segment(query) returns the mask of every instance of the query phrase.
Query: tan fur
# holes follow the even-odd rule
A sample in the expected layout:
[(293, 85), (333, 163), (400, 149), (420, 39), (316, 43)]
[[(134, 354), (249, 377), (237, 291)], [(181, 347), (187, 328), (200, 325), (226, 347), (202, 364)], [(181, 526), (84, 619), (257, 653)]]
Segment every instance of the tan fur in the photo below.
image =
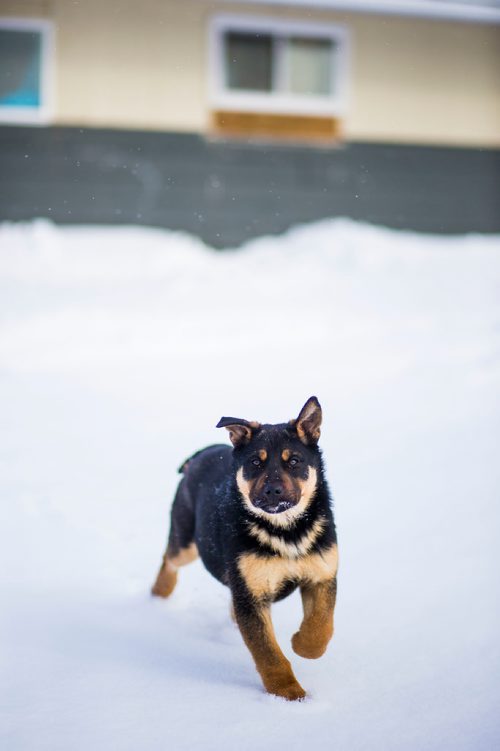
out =
[(236, 446), (240, 443), (248, 443), (251, 439), (252, 433), (250, 428), (246, 426), (238, 425), (229, 425), (225, 426), (229, 433), (229, 437), (233, 445)]
[(317, 473), (315, 469), (310, 466), (307, 480), (297, 480), (300, 490), (300, 500), (295, 506), (278, 514), (270, 514), (261, 509), (255, 507), (252, 503), (250, 499), (252, 488), (251, 484), (244, 478), (242, 466), (240, 467), (236, 475), (236, 480), (238, 488), (249, 511), (255, 515), (264, 517), (275, 526), (285, 528), (291, 527), (298, 517), (302, 515), (309, 505), (314, 495), (317, 483)]
[(285, 581), (294, 580), (299, 582), (316, 584), (330, 580), (335, 577), (338, 564), (337, 546), (333, 545), (330, 549), (322, 553), (315, 553), (299, 558), (293, 558), (273, 557), (265, 558), (252, 553), (246, 553), (241, 555), (238, 562), (239, 569), (252, 595), (257, 599), (276, 596)]
[[(293, 479), (288, 473), (284, 472), (280, 475), (280, 479), (283, 485), (283, 489), (284, 495), (295, 503), (299, 501), (301, 493), (301, 486), (297, 479)], [(248, 480), (248, 494), (249, 498), (262, 496), (265, 491), (265, 487), (269, 478), (265, 473), (261, 473), (258, 477)]]
[(241, 494), (246, 505), (250, 511), (258, 511), (251, 502), (250, 498), (250, 494), (252, 490), (252, 485), (249, 481), (244, 478), (243, 473), (243, 469), (244, 468), (240, 467), (236, 475), (236, 480), (238, 488)]
[(177, 572), (178, 568), (190, 563), (198, 557), (198, 551), (195, 543), (191, 543), (187, 548), (182, 549), (174, 555), (169, 554), (168, 550), (163, 557), (163, 561), (154, 584), (151, 591), (153, 595), (166, 598), (173, 592), (177, 582)]
[(151, 593), (156, 596), (166, 598), (173, 592), (177, 582), (177, 570), (170, 562), (166, 554), (165, 554), (163, 558), (162, 564), (158, 573), (155, 583), (152, 588)]
[(173, 556), (169, 556), (169, 560), (171, 565), (176, 569), (183, 566), (187, 565), (196, 559), (199, 555), (197, 547), (195, 543), (193, 542), (186, 548), (180, 550), (177, 554)]
[(264, 462), (267, 460), (267, 451), (264, 449), (260, 449), (262, 450), (259, 450), (258, 454), (261, 461)]
[(257, 669), (260, 674), (266, 689), (269, 693), (291, 700), (301, 699), (305, 697), (305, 692), (294, 676), (291, 665), (282, 652), (276, 639), (271, 619), (269, 606), (263, 606), (250, 617), (238, 613), (237, 607), (235, 607), (236, 620), (244, 640), (253, 657)]
[(319, 440), (321, 433), (320, 429), (321, 419), (321, 412), (317, 404), (313, 401), (308, 401), (301, 412), (295, 426), (299, 439), (307, 445), (309, 442), (309, 438), (317, 442)]
[(248, 443), (252, 437), (252, 431), (258, 429), (260, 426), (260, 422), (252, 421), (245, 425), (237, 423), (225, 425), (224, 427), (228, 430), (230, 439), (235, 447), (241, 443)]
[(306, 555), (310, 550), (325, 527), (326, 521), (322, 519), (317, 519), (305, 535), (296, 542), (286, 542), (278, 533), (277, 535), (271, 534), (253, 522), (249, 524), (249, 533), (262, 544), (266, 545), (285, 558), (295, 558)]
[(305, 440), (305, 432), (301, 424), (297, 424), (296, 427), (297, 432), (298, 436), (302, 442), (308, 442), (306, 441)]
[(313, 584), (306, 584), (301, 587), (301, 593), (304, 613), (304, 617), (299, 630), (292, 638), (292, 646), (295, 652), (301, 656), (310, 659), (316, 659), (324, 653), (334, 631), (333, 616), (336, 597), (336, 579)]
[(291, 455), (291, 451), (289, 449), (285, 449), (282, 453), (282, 460), (286, 463), (289, 459)]

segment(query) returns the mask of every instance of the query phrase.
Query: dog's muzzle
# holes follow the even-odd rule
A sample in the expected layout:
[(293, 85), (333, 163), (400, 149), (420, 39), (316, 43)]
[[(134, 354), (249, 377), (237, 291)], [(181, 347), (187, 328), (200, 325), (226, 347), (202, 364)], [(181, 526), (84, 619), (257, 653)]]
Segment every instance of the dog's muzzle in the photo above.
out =
[(267, 482), (264, 486), (259, 497), (251, 500), (254, 506), (270, 514), (276, 514), (281, 513), (293, 507), (296, 503), (292, 500), (284, 496), (284, 488), (281, 482), (273, 481), (275, 482)]
[(293, 501), (282, 499), (281, 500), (256, 498), (252, 502), (255, 507), (270, 514), (279, 514), (291, 508), (296, 505)]

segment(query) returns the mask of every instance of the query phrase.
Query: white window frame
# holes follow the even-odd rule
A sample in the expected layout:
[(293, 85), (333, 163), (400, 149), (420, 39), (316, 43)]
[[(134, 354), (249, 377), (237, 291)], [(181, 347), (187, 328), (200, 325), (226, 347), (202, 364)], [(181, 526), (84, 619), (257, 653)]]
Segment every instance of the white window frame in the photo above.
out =
[[(347, 89), (349, 46), (349, 35), (346, 28), (338, 25), (322, 24), (263, 17), (224, 14), (212, 17), (209, 27), (209, 104), (212, 109), (245, 112), (259, 112), (277, 114), (302, 115), (338, 117), (344, 116), (347, 110)], [(270, 34), (273, 38), (273, 57), (280, 41), (289, 36), (298, 36), (308, 38), (331, 39), (334, 44), (332, 48), (332, 70), (333, 94), (323, 95), (296, 94), (281, 91), (259, 92), (228, 89), (225, 83), (224, 36), (229, 31), (243, 31)], [(284, 73), (279, 71), (279, 63), (283, 56), (278, 53), (278, 70), (274, 70), (274, 77), (278, 78)]]
[(16, 31), (35, 31), (41, 34), (40, 87), (40, 104), (36, 106), (12, 106), (0, 104), (0, 123), (41, 125), (49, 123), (53, 116), (53, 101), (54, 49), (54, 30), (52, 22), (44, 19), (0, 17), (0, 29), (4, 29)]

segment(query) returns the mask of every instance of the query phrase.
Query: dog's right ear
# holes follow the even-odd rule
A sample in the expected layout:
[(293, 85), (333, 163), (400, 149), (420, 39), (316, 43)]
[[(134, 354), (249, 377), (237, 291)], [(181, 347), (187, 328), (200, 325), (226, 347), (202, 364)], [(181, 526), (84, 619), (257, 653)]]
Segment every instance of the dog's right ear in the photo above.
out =
[(250, 422), (244, 419), (229, 417), (222, 417), (216, 426), (218, 428), (225, 427), (229, 432), (230, 439), (234, 447), (242, 446), (248, 444), (252, 437), (252, 431), (260, 427), (260, 423), (256, 422)]

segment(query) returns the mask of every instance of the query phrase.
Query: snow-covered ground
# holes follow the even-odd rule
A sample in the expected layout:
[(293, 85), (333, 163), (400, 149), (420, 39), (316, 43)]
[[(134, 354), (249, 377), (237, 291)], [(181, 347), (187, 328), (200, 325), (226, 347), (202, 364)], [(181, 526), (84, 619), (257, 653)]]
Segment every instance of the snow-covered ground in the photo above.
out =
[[(500, 241), (498, 237), (435, 238), (395, 232), (338, 220), (295, 229), (284, 237), (259, 239), (238, 252), (216, 253), (186, 235), (135, 228), (57, 228), (45, 222), (0, 227), (0, 329), (1, 618), (0, 745), (6, 751), (191, 751), (288, 749), (489, 751), (500, 747), (499, 463), (500, 407)], [(301, 615), (297, 594), (274, 608), (278, 638), (310, 696), (304, 703), (290, 704), (264, 694), (249, 655), (228, 615), (228, 593), (196, 563), (182, 571), (178, 588), (169, 602), (150, 599), (149, 592), (163, 549), (177, 466), (192, 450), (227, 438), (213, 427), (223, 413), (276, 422), (293, 417), (309, 395), (318, 394), (325, 413), (322, 442), (335, 499), (341, 554), (336, 634), (326, 656), (306, 662), (292, 652), (289, 641)]]

